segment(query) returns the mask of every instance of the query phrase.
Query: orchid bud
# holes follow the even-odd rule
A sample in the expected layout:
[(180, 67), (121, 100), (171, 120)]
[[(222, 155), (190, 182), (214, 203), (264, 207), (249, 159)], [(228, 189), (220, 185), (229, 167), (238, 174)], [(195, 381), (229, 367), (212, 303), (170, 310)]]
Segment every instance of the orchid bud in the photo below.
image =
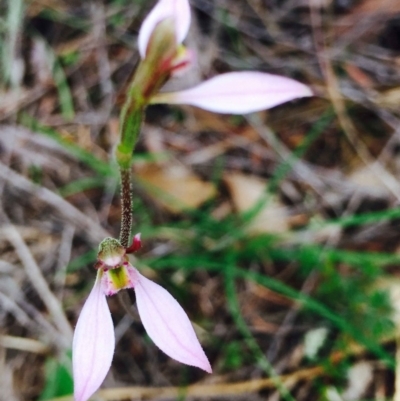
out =
[(135, 93), (130, 93), (138, 102), (146, 104), (153, 95), (158, 92), (161, 87), (169, 78), (174, 64), (174, 61), (178, 55), (178, 47), (176, 43), (174, 18), (169, 17), (164, 19), (156, 25), (150, 37), (147, 47), (146, 56), (139, 65), (132, 83), (132, 88), (135, 88)]
[(163, 69), (169, 67), (169, 63), (175, 58), (178, 52), (178, 47), (176, 43), (175, 25), (173, 17), (168, 17), (159, 22), (155, 27), (150, 37), (147, 48), (145, 60), (151, 60), (152, 63), (157, 62), (163, 64), (157, 68)]
[(173, 18), (175, 37), (175, 46), (179, 45), (185, 38), (189, 29), (191, 17), (190, 12), (190, 6), (188, 0), (159, 0), (158, 2), (143, 22), (139, 32), (138, 43), (139, 51), (142, 58), (147, 57), (148, 48), (148, 44), (157, 24), (161, 21), (167, 18)]
[(133, 253), (140, 249), (142, 245), (141, 244), (141, 234), (139, 233), (134, 236), (131, 246), (126, 249), (126, 253)]

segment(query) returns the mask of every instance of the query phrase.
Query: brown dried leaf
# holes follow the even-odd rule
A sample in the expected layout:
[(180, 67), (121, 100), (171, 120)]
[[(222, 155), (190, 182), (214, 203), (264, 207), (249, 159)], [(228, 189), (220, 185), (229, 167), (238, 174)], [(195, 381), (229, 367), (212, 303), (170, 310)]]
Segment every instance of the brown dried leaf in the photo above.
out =
[(382, 92), (376, 96), (374, 100), (377, 105), (381, 107), (397, 111), (399, 106), (400, 100), (400, 87), (396, 87)]
[[(362, 21), (364, 21), (369, 17), (372, 21), (372, 17), (376, 19), (380, 16), (392, 16), (400, 12), (400, 2), (397, 0), (384, 0), (380, 1), (374, 0), (363, 0), (353, 7), (350, 12), (337, 20), (336, 29), (336, 33), (338, 36), (344, 34)], [(372, 30), (368, 30), (364, 33), (369, 34)]]
[[(229, 173), (224, 176), (224, 180), (230, 192), (235, 207), (238, 212), (245, 212), (253, 208), (261, 198), (265, 195), (265, 190), (267, 181), (255, 176), (246, 175), (239, 173)], [(289, 215), (286, 207), (281, 204), (277, 198), (271, 195), (260, 212), (249, 225), (249, 231), (253, 233), (281, 233), (286, 232), (289, 228)]]
[(360, 68), (356, 65), (351, 63), (344, 63), (344, 68), (351, 79), (356, 82), (359, 86), (366, 89), (370, 89), (373, 88), (375, 83), (373, 79), (366, 73)]
[(361, 166), (353, 170), (348, 177), (349, 182), (356, 184), (356, 188), (360, 191), (366, 192), (368, 194), (378, 196), (383, 196), (388, 194), (387, 188), (382, 181), (372, 169), (367, 166)]
[(381, 1), (371, 0), (365, 0), (360, 2), (357, 6), (353, 8), (352, 13), (354, 15), (358, 18), (360, 14), (365, 14), (384, 13), (390, 15), (400, 12), (400, 3), (396, 0), (385, 0)]
[(189, 169), (183, 165), (175, 162), (170, 162), (166, 164), (159, 165), (155, 164), (147, 164), (142, 167), (136, 166), (136, 175), (147, 190), (150, 196), (158, 203), (171, 212), (178, 213), (188, 208), (195, 208), (200, 206), (200, 205), (214, 196), (216, 192), (214, 185), (208, 182), (203, 181)]
[[(400, 282), (397, 278), (389, 277), (391, 278), (380, 279), (377, 284), (379, 289), (384, 290), (389, 294), (391, 303), (393, 309), (392, 313), (392, 319), (396, 326), (397, 332), (400, 328)], [(398, 254), (400, 253), (400, 249), (397, 249), (395, 253)]]
[(347, 376), (348, 382), (347, 387), (342, 394), (342, 399), (345, 401), (356, 401), (362, 398), (365, 394), (369, 386), (373, 379), (373, 368), (371, 363), (366, 361), (360, 361), (353, 365), (348, 371)]

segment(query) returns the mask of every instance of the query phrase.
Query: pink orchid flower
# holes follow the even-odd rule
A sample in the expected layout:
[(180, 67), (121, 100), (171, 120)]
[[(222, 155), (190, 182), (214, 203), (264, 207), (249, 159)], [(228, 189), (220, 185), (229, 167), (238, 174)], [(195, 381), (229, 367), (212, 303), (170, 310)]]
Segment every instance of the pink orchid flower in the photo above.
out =
[[(309, 87), (292, 79), (277, 75), (259, 72), (242, 71), (222, 74), (212, 78), (192, 88), (176, 92), (155, 94), (149, 102), (154, 103), (187, 104), (215, 112), (222, 113), (243, 114), (267, 109), (297, 98), (312, 96), (313, 94)], [(159, 22), (167, 18), (174, 18), (177, 46), (179, 46), (185, 38), (189, 29), (190, 21), (190, 7), (187, 0), (160, 0), (152, 10), (143, 23), (139, 33), (138, 46), (142, 58), (146, 57), (146, 50), (153, 31)], [(196, 59), (191, 51), (182, 50), (184, 61), (180, 62), (179, 67), (172, 66), (171, 75), (177, 75), (188, 68), (189, 63)]]
[[(99, 388), (111, 365), (115, 346), (113, 323), (105, 296), (113, 295), (122, 289), (132, 288), (135, 290), (138, 310), (146, 331), (160, 349), (172, 358), (180, 362), (197, 367), (211, 373), (211, 366), (198, 340), (188, 317), (176, 300), (163, 288), (141, 275), (129, 262), (127, 253), (133, 252), (140, 247), (140, 237), (136, 236), (131, 247), (125, 250), (116, 239), (107, 238), (101, 244), (96, 266), (98, 270), (95, 283), (78, 319), (73, 340), (73, 359), (74, 393), (76, 401), (85, 401)], [(150, 103), (190, 104), (213, 112), (242, 114), (269, 108), (297, 98), (311, 96), (312, 92), (307, 86), (289, 78), (258, 72), (231, 72), (212, 78), (192, 88), (172, 93), (156, 93), (158, 81), (154, 84), (151, 76), (143, 75), (149, 85)], [(159, 0), (143, 23), (139, 33), (138, 44), (142, 62), (153, 60), (154, 54), (162, 60), (159, 53), (164, 51), (162, 46), (156, 47), (162, 37), (162, 31), (155, 34), (156, 27), (167, 29), (172, 28), (176, 42), (176, 53), (172, 39), (173, 59), (167, 59), (165, 66), (152, 65), (153, 73), (161, 72), (160, 83), (171, 75), (176, 75), (185, 69), (196, 58), (181, 45), (187, 34), (190, 23), (190, 8), (188, 0)], [(155, 51), (149, 53), (149, 48)]]
[[(105, 296), (113, 295), (122, 289), (131, 288), (135, 290), (137, 306), (142, 322), (149, 336), (162, 351), (172, 358), (182, 363), (200, 368), (211, 374), (212, 370), (210, 364), (198, 340), (188, 317), (177, 301), (162, 287), (143, 276), (130, 264), (124, 248), (115, 239), (107, 238), (100, 245), (99, 257), (96, 266), (98, 270), (97, 277), (93, 288), (80, 314), (74, 334), (73, 347), (74, 396), (76, 401), (86, 401), (101, 385), (111, 365), (115, 347), (115, 339), (112, 319)], [(127, 248), (130, 252), (140, 248), (140, 236), (136, 235), (132, 248)]]

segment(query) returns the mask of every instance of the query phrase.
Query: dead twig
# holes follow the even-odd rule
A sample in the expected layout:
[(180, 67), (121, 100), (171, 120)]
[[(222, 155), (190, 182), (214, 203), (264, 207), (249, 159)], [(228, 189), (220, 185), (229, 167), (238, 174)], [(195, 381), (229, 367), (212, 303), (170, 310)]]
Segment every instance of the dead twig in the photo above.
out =
[(49, 347), (39, 341), (32, 339), (26, 338), (7, 335), (0, 335), (0, 346), (6, 348), (22, 351), (34, 353), (39, 354), (44, 354), (49, 351)]
[[(349, 142), (360, 159), (371, 171), (394, 196), (398, 200), (400, 200), (400, 186), (395, 177), (391, 174), (381, 165), (379, 161), (373, 159), (368, 148), (363, 141), (358, 138), (357, 130), (347, 112), (344, 100), (340, 92), (338, 80), (333, 68), (330, 58), (328, 54), (321, 26), (322, 24), (320, 15), (318, 10), (310, 6), (311, 25), (316, 49), (316, 55), (326, 82), (328, 95), (338, 118), (339, 123)], [(316, 38), (323, 38), (322, 43)]]
[[(136, 399), (175, 399), (183, 395), (187, 398), (192, 397), (204, 398), (205, 397), (222, 397), (235, 396), (253, 393), (263, 390), (276, 388), (277, 379), (285, 385), (293, 386), (297, 383), (303, 380), (312, 380), (327, 373), (326, 368), (327, 364), (322, 365), (309, 368), (300, 369), (294, 372), (277, 377), (251, 380), (233, 383), (203, 384), (197, 384), (189, 386), (185, 388), (179, 387), (161, 387), (155, 388), (136, 386), (100, 390), (96, 393), (100, 399), (106, 401), (111, 400)], [(336, 364), (348, 356), (360, 356), (368, 351), (364, 347), (357, 344), (351, 344), (346, 352), (339, 351), (332, 353), (329, 359), (330, 363)], [(74, 396), (65, 396), (51, 399), (51, 401), (72, 401)], [(387, 343), (394, 340), (394, 335), (382, 339), (381, 343)]]
[(51, 291), (44, 277), (40, 268), (37, 264), (24, 240), (13, 225), (6, 226), (8, 227), (3, 227), (0, 233), (3, 236), (14, 246), (15, 250), (25, 269), (25, 271), (36, 291), (43, 301), (60, 333), (64, 336), (65, 346), (67, 349), (70, 345), (73, 333), (71, 326), (67, 318), (59, 301)]
[(66, 201), (60, 196), (48, 189), (44, 187), (36, 185), (4, 164), (0, 162), (0, 178), (13, 185), (13, 187), (19, 190), (33, 194), (42, 201), (52, 207), (66, 220), (85, 233), (92, 244), (97, 244), (106, 237), (110, 236), (110, 234), (96, 222)]

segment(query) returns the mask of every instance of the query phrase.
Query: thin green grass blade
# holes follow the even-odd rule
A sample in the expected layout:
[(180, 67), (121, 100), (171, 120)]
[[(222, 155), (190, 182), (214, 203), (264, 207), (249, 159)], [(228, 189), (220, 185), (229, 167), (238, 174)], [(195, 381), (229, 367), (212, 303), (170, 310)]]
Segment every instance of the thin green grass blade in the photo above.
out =
[(287, 401), (296, 401), (279, 378), (274, 369), (265, 356), (263, 352), (254, 338), (244, 319), (240, 311), (235, 288), (235, 276), (232, 274), (235, 267), (231, 266), (225, 270), (224, 281), (228, 308), (235, 323), (238, 329), (244, 338), (247, 345), (252, 352), (260, 367), (264, 370), (267, 375), (275, 381), (275, 384), (282, 398)]
[(33, 117), (24, 112), (20, 117), (19, 122), (23, 125), (32, 130), (45, 135), (53, 139), (72, 155), (92, 169), (94, 171), (103, 176), (111, 176), (118, 177), (114, 167), (109, 163), (98, 158), (91, 153), (66, 140), (54, 129), (43, 125)]
[(236, 277), (253, 281), (270, 289), (288, 297), (302, 304), (304, 308), (320, 316), (329, 321), (335, 326), (343, 332), (346, 333), (357, 342), (362, 345), (375, 354), (390, 367), (394, 369), (395, 363), (393, 357), (389, 354), (378, 344), (374, 341), (372, 341), (353, 327), (351, 323), (343, 319), (321, 303), (306, 295), (299, 292), (280, 281), (255, 272), (250, 272), (236, 267), (234, 273)]
[(314, 141), (322, 134), (326, 127), (330, 124), (334, 117), (333, 111), (329, 108), (314, 125), (300, 145), (294, 150), (289, 158), (281, 163), (277, 166), (274, 173), (266, 186), (264, 194), (252, 208), (252, 209), (242, 214), (243, 220), (248, 225), (265, 207), (268, 204), (271, 194), (275, 193), (281, 183), (289, 173), (297, 160), (302, 157)]

